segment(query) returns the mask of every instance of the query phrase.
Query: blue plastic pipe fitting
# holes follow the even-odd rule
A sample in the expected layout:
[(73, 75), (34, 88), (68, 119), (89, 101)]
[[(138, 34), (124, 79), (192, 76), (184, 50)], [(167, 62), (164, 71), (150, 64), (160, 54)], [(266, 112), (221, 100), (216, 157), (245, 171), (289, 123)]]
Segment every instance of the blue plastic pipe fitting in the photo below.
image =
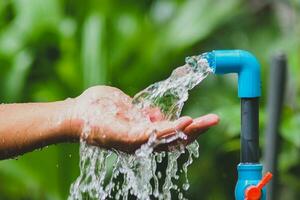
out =
[(250, 98), (257, 97), (261, 96), (261, 88), (260, 71), (260, 67), (259, 63), (255, 57), (250, 53), (246, 51), (242, 50), (215, 50), (206, 54), (210, 67), (212, 68), (215, 74), (238, 73), (238, 96), (241, 98)]
[[(235, 189), (235, 198), (238, 200), (245, 200), (245, 195), (247, 188), (251, 186), (256, 185), (261, 181), (262, 177), (262, 165), (260, 164), (245, 164), (241, 163), (237, 166), (238, 174), (238, 180)], [(265, 200), (266, 198), (266, 190), (264, 187), (262, 190), (261, 200)]]
[[(235, 200), (245, 200), (246, 194), (246, 190), (258, 184), (262, 178), (262, 165), (258, 163), (259, 159), (258, 122), (259, 97), (261, 96), (261, 90), (260, 67), (259, 63), (255, 57), (249, 52), (242, 50), (214, 50), (214, 51), (204, 54), (210, 66), (215, 74), (219, 74), (236, 73), (238, 76), (238, 95), (241, 99), (241, 162), (238, 166), (238, 179), (235, 190)], [(265, 189), (262, 189), (260, 199), (265, 200)]]

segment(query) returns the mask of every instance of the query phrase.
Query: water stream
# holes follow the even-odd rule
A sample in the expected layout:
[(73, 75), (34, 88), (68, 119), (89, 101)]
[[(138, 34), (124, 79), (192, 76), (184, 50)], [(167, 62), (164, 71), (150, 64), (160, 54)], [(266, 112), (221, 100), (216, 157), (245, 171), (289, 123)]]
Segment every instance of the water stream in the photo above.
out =
[[(168, 143), (179, 138), (185, 138), (184, 133), (178, 131), (175, 136), (162, 140), (158, 140), (153, 133), (147, 143), (143, 145), (133, 154), (128, 154), (114, 150), (107, 150), (88, 145), (83, 139), (80, 144), (80, 175), (71, 186), (70, 191), (69, 200), (94, 199), (140, 199), (144, 200), (153, 199), (185, 199), (183, 191), (190, 189), (187, 177), (188, 166), (193, 163), (193, 159), (198, 157), (198, 143), (196, 141), (186, 147), (179, 144), (173, 148), (171, 152), (154, 152), (153, 150), (156, 145), (163, 143)], [(185, 65), (176, 68), (168, 79), (153, 84), (148, 87), (134, 96), (133, 102), (138, 108), (159, 107), (167, 119), (173, 120), (179, 117), (183, 107), (184, 103), (188, 98), (188, 92), (202, 81), (211, 71), (205, 56), (197, 56), (187, 57)], [(178, 158), (184, 153), (188, 154), (188, 158), (182, 166), (178, 166)], [(84, 129), (85, 135), (89, 134), (88, 122)], [(181, 174), (185, 180), (184, 183), (180, 184), (179, 178)], [(157, 166), (161, 166), (164, 170), (159, 171)]]

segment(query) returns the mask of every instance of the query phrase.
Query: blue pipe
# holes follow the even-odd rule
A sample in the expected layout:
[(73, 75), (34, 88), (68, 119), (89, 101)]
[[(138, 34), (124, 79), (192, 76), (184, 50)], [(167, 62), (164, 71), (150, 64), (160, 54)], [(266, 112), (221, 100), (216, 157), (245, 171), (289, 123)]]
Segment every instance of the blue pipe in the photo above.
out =
[[(249, 186), (253, 186), (259, 183), (262, 177), (262, 165), (258, 163), (259, 158), (258, 125), (258, 100), (261, 95), (260, 65), (256, 58), (249, 52), (242, 50), (214, 50), (214, 51), (204, 54), (210, 66), (215, 74), (219, 74), (236, 73), (238, 76), (238, 95), (241, 99), (241, 162), (238, 166), (238, 180), (235, 189), (235, 200), (244, 200), (246, 191)], [(260, 199), (265, 200), (265, 188)]]
[(260, 65), (256, 58), (250, 53), (246, 51), (242, 50), (215, 50), (206, 54), (210, 66), (213, 70), (215, 74), (219, 74), (236, 73), (238, 74), (238, 96), (241, 98), (250, 98), (257, 97), (261, 96), (261, 90), (260, 69)]

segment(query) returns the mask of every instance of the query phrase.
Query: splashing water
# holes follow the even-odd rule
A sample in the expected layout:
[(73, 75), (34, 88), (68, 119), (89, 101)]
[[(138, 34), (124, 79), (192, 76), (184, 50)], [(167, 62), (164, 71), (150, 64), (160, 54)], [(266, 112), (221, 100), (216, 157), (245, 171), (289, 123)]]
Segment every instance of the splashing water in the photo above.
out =
[[(193, 158), (198, 156), (198, 143), (196, 141), (186, 147), (188, 155), (188, 160), (183, 164), (182, 169), (185, 179), (185, 181), (182, 186), (178, 186), (179, 173), (179, 168), (177, 162), (178, 158), (185, 152), (185, 148), (179, 144), (176, 148), (169, 152), (154, 152), (153, 150), (156, 145), (163, 143), (168, 143), (180, 138), (186, 138), (183, 132), (178, 132), (171, 138), (160, 140), (157, 139), (154, 132), (150, 137), (147, 143), (143, 145), (132, 155), (114, 150), (107, 150), (97, 147), (88, 145), (83, 139), (80, 144), (80, 175), (72, 185), (70, 191), (69, 200), (76, 199), (127, 199), (133, 196), (138, 199), (146, 200), (151, 199), (171, 199), (172, 191), (178, 194), (178, 199), (185, 199), (183, 195), (183, 190), (188, 190), (189, 186), (187, 175), (188, 166), (193, 162)], [(133, 103), (138, 107), (142, 109), (152, 107), (159, 107), (167, 119), (174, 120), (179, 117), (185, 101), (188, 99), (188, 92), (202, 81), (211, 71), (205, 56), (201, 55), (186, 58), (186, 64), (175, 69), (169, 78), (163, 81), (155, 83), (151, 85), (133, 97)], [(167, 164), (165, 172), (158, 171), (156, 166), (164, 163)], [(85, 125), (83, 135), (88, 135), (90, 130), (87, 121)]]

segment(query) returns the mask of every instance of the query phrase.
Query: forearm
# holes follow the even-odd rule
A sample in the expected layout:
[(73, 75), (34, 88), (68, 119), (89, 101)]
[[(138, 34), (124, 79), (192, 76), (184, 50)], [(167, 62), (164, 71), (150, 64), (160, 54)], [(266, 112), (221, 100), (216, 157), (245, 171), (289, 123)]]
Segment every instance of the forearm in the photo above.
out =
[(3, 159), (19, 155), (32, 150), (56, 143), (69, 141), (77, 139), (70, 129), (67, 113), (71, 105), (64, 101), (57, 101), (59, 102), (43, 103), (35, 103), (13, 104), (4, 104), (0, 105), (0, 159)]

